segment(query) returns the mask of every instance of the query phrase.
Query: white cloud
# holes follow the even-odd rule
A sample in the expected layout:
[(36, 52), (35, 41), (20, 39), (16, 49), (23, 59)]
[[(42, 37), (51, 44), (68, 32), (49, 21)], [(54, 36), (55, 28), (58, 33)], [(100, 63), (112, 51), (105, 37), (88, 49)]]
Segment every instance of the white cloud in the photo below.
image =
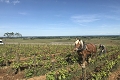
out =
[(13, 1), (7, 0), (0, 0), (0, 2), (4, 2), (8, 4), (9, 3), (13, 3), (14, 5), (18, 3), (20, 3), (20, 1), (18, 0), (11, 0)]
[(9, 0), (5, 0), (6, 3), (10, 3), (10, 1)]
[(107, 21), (111, 20), (115, 21), (113, 20), (118, 21), (120, 21), (120, 16), (118, 15), (119, 16), (115, 15), (111, 15), (101, 14), (93, 14), (91, 15), (80, 15), (72, 16), (71, 19), (72, 21), (81, 25), (84, 25), (82, 24), (86, 25), (86, 23), (91, 23), (92, 22), (99, 21), (99, 22), (103, 20), (109, 20)]
[(120, 20), (120, 16), (118, 15), (103, 15), (105, 16), (100, 16), (105, 19), (118, 20), (119, 21)]
[(18, 3), (20, 3), (20, 1), (16, 0), (11, 2), (14, 4), (14, 5)]
[(28, 14), (25, 12), (20, 12), (17, 14), (26, 15)]
[(10, 3), (10, 0), (0, 0), (1, 2)]
[(79, 15), (77, 16), (72, 16), (71, 18), (74, 22), (81, 23), (85, 23), (92, 22), (100, 20), (96, 15)]

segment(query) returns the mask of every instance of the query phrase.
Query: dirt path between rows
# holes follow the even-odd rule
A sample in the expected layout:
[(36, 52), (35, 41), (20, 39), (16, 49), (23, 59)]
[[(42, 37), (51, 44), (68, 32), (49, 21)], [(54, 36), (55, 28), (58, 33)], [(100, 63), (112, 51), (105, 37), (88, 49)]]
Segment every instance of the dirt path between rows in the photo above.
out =
[(42, 76), (35, 77), (28, 79), (26, 80), (46, 80), (46, 76), (44, 75)]
[[(108, 80), (120, 80), (120, 68), (119, 68), (113, 72), (109, 75)], [(46, 80), (46, 76), (44, 75), (42, 76), (34, 77), (27, 80)]]
[(108, 78), (108, 80), (120, 80), (120, 68), (118, 68), (118, 69), (111, 73), (110, 74)]

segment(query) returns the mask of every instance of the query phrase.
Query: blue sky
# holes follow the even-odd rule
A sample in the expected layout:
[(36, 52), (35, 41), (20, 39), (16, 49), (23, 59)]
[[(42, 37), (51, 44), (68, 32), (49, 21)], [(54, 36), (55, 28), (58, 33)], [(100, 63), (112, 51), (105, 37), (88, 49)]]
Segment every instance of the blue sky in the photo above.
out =
[(18, 32), (22, 34), (24, 36), (69, 36), (88, 35), (120, 35), (120, 0), (0, 0), (0, 36), (2, 36), (7, 32), (14, 32), (14, 33)]

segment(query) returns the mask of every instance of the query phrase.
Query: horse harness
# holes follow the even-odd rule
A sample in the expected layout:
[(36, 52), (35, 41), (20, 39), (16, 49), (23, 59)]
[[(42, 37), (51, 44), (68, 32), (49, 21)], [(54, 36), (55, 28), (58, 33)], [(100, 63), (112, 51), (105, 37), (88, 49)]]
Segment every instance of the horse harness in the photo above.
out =
[(83, 52), (81, 51), (85, 50), (89, 51), (85, 43), (83, 43), (83, 46), (80, 50), (80, 48), (76, 51), (79, 52)]

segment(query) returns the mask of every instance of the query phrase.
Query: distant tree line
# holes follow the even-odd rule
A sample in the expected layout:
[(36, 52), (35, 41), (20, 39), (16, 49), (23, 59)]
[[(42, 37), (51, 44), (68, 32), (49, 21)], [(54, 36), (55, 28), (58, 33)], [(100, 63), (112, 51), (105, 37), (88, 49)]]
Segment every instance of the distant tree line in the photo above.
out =
[(9, 38), (18, 37), (22, 37), (22, 34), (15, 32), (17, 33), (11, 32), (6, 32), (8, 33), (4, 33), (4, 36)]

